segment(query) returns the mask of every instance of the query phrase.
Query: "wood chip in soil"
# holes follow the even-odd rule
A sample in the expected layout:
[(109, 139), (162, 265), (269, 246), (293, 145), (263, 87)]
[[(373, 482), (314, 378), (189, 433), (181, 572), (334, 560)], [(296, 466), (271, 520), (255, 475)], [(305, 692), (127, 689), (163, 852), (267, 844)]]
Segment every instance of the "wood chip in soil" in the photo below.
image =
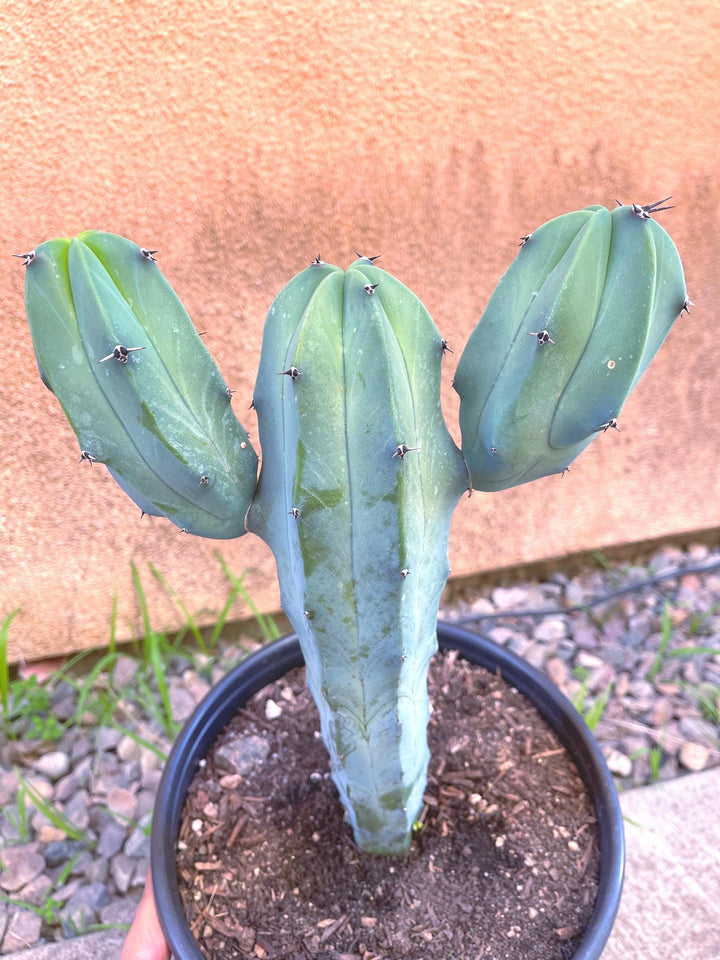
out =
[[(190, 786), (181, 824), (178, 845), (178, 879), (190, 926), (207, 960), (307, 958), (337, 960), (570, 960), (591, 916), (598, 889), (599, 853), (594, 809), (579, 774), (556, 737), (525, 698), (499, 678), (449, 653), (440, 653), (431, 664), (429, 687), (433, 709), (428, 733), (432, 759), (420, 829), (405, 860), (368, 857), (357, 850), (329, 775), (329, 761), (320, 737), (317, 711), (304, 685), (304, 671), (298, 669), (256, 695), (220, 735)], [(250, 759), (240, 772), (229, 770), (221, 754), (236, 740)], [(276, 719), (265, 719), (268, 698), (281, 707)]]

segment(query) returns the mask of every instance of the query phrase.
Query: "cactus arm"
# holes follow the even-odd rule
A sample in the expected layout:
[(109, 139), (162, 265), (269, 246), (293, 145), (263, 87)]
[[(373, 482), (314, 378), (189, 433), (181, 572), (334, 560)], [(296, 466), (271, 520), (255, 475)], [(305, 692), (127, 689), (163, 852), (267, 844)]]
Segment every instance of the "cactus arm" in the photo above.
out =
[[(623, 205), (612, 212), (612, 236), (608, 261), (607, 282), (597, 313), (592, 335), (559, 400), (550, 433), (550, 444), (557, 448), (574, 444), (595, 436), (601, 426), (618, 418), (626, 399), (658, 350), (681, 311), (687, 296), (683, 269), (677, 250), (665, 230), (654, 220), (641, 218), (634, 214), (631, 207)], [(627, 318), (634, 318), (634, 323), (622, 322)]]
[[(39, 247), (26, 275), (26, 306), (39, 368), (61, 403), (84, 451), (105, 465), (144, 512), (165, 515), (184, 530), (210, 537), (240, 536), (244, 531), (244, 516), (255, 486), (256, 459), (243, 428), (228, 410), (229, 404), (220, 375), (209, 372), (206, 350), (171, 290), (166, 296), (165, 319), (170, 313), (188, 365), (206, 365), (203, 384), (176, 382), (163, 361), (162, 351), (173, 336), (150, 338), (132, 307), (143, 303), (144, 288), (140, 282), (128, 301), (89, 246), (82, 239), (51, 241)], [(139, 247), (123, 239), (106, 235), (115, 245), (114, 257), (135, 256), (142, 267), (157, 272), (156, 266), (141, 256)], [(120, 363), (112, 358), (103, 362), (117, 344), (142, 348)], [(222, 394), (225, 406), (221, 411), (206, 399), (215, 392)], [(184, 390), (193, 392), (188, 404)], [(178, 306), (172, 314), (173, 298)]]
[(679, 256), (666, 232), (648, 216), (640, 216), (634, 207), (621, 206), (611, 213), (599, 205), (551, 220), (531, 234), (496, 289), (458, 364), (455, 385), (461, 399), (460, 416), (463, 450), (475, 488), (496, 491), (564, 470), (601, 431), (614, 424), (622, 405), (686, 303), (685, 283)]
[[(464, 454), (471, 468), (474, 486), (484, 490), (504, 489), (564, 469), (583, 447), (554, 449), (548, 441), (548, 425), (564, 383), (575, 367), (590, 336), (605, 277), (610, 231), (610, 213), (604, 208), (596, 208), (550, 222), (533, 233), (500, 283), (500, 297), (494, 294), (481, 321), (472, 333), (458, 366), (454, 384), (462, 400), (460, 417)], [(536, 335), (546, 330), (554, 342), (540, 343)], [(497, 349), (498, 331), (507, 348)], [(480, 371), (477, 357), (482, 357), (486, 370)], [(477, 381), (489, 387), (475, 391)]]
[[(400, 283), (362, 260), (344, 275), (339, 271), (320, 285), (281, 348), (271, 308), (256, 389), (256, 400), (264, 457), (257, 497), (248, 517), (249, 527), (267, 539), (275, 554), (285, 609), (302, 641), (309, 685), (318, 704), (323, 735), (331, 756), (333, 775), (359, 845), (368, 852), (397, 854), (406, 850), (422, 800), (427, 764), (427, 664), (436, 647), (435, 626), (440, 593), (447, 577), (447, 541), (451, 512), (468, 482), (464, 464), (443, 423), (439, 407), (440, 337), (419, 302)], [(269, 499), (281, 482), (284, 494), (281, 517)], [(301, 372), (295, 382), (277, 373), (292, 366)], [(274, 305), (275, 315), (289, 313), (282, 293)], [(410, 448), (402, 457), (395, 452), (402, 444)]]

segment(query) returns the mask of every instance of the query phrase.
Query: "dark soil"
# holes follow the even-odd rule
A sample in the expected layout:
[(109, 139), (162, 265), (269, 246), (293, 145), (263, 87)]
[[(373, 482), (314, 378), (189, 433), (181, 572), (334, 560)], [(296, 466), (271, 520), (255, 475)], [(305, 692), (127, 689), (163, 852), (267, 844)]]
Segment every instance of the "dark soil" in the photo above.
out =
[[(556, 737), (519, 693), (491, 674), (448, 653), (437, 656), (428, 679), (434, 710), (428, 730), (432, 758), (421, 828), (406, 860), (371, 858), (356, 849), (328, 772), (329, 762), (319, 735), (317, 714), (299, 670), (258, 694), (221, 735), (192, 783), (179, 832), (178, 876), (191, 928), (208, 960), (239, 958), (314, 958), (318, 960), (569, 960), (589, 920), (597, 894), (599, 861), (595, 813), (577, 771)], [(251, 737), (254, 747), (269, 745), (267, 758), (242, 776), (223, 769), (213, 751), (230, 739)], [(283, 708), (279, 719), (267, 720), (264, 705), (269, 697)]]

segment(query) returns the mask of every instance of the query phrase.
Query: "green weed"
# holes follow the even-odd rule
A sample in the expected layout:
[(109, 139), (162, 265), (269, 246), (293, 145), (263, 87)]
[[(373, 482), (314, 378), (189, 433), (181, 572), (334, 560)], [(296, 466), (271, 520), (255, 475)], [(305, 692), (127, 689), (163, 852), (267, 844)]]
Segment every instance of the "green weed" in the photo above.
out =
[(667, 600), (663, 606), (661, 621), (661, 632), (660, 641), (656, 655), (647, 673), (646, 678), (648, 682), (652, 682), (659, 672), (662, 667), (666, 650), (672, 637), (673, 626), (670, 614), (670, 608)]
[(2, 704), (4, 712), (7, 713), (9, 708), (9, 666), (7, 652), (10, 625), (15, 616), (20, 612), (20, 607), (9, 613), (0, 626), (0, 701)]
[(60, 810), (45, 799), (37, 790), (22, 774), (18, 774), (19, 783), (24, 789), (31, 803), (55, 826), (72, 839), (79, 841), (89, 848), (94, 847), (95, 841), (92, 836), (79, 828)]
[(578, 712), (582, 714), (586, 724), (591, 731), (594, 731), (605, 712), (606, 707), (612, 691), (613, 682), (608, 683), (604, 690), (593, 700), (588, 705), (587, 700), (588, 691), (587, 688), (587, 683), (584, 679), (580, 688), (572, 698), (572, 702)]

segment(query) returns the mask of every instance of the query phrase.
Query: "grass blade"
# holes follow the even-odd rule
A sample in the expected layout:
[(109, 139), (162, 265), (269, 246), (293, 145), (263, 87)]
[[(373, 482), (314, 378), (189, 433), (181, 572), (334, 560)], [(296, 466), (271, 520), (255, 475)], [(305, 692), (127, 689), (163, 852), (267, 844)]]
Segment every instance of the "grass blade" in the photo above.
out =
[(265, 640), (269, 642), (278, 638), (280, 633), (272, 616), (262, 615), (242, 583), (243, 576), (238, 578), (231, 572), (224, 559), (218, 551), (215, 551), (215, 555), (220, 563), (224, 573), (228, 580), (242, 598), (258, 624)]
[(22, 774), (18, 773), (18, 781), (24, 788), (33, 805), (45, 815), (49, 821), (68, 836), (83, 843), (90, 848), (94, 847), (94, 842), (92, 838), (78, 827), (59, 810), (47, 802), (42, 796)]
[(208, 652), (203, 636), (193, 617), (177, 593), (168, 582), (162, 573), (150, 562), (148, 566), (152, 574), (169, 594), (180, 610), (185, 618), (186, 623), (186, 627), (192, 634), (204, 653)]
[(8, 641), (10, 624), (16, 615), (20, 612), (20, 608), (17, 608), (8, 615), (0, 626), (0, 700), (2, 703), (4, 712), (7, 714), (9, 707), (9, 666), (7, 654)]

